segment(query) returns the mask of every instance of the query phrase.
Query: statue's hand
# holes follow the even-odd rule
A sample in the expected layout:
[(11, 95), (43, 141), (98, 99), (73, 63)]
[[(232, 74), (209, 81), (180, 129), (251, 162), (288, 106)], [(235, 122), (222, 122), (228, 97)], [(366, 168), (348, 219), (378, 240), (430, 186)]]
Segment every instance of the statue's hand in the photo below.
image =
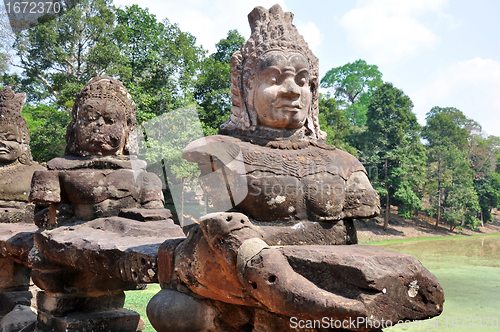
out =
[(255, 238), (262, 239), (263, 237), (259, 229), (251, 223), (246, 215), (239, 213), (214, 213), (204, 216), (200, 221), (200, 225), (203, 231), (203, 235), (212, 249), (224, 263), (234, 268), (237, 262), (238, 249), (246, 240)]
[(233, 270), (236, 266), (239, 281), (244, 290), (256, 299), (270, 311), (292, 317), (334, 317), (341, 319), (348, 317), (357, 317), (366, 315), (364, 306), (361, 302), (334, 294), (318, 287), (306, 278), (294, 271), (278, 247), (270, 247), (262, 239), (262, 235), (258, 228), (251, 223), (245, 215), (238, 213), (218, 213), (205, 216), (200, 222), (204, 237), (221, 262)]

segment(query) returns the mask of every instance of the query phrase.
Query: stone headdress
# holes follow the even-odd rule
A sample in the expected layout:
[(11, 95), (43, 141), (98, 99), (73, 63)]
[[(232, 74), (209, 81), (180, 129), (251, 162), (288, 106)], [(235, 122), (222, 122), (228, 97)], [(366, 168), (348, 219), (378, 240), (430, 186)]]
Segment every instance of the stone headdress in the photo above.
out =
[(326, 139), (326, 134), (320, 130), (318, 120), (318, 102), (319, 94), (318, 85), (319, 67), (318, 60), (309, 48), (303, 37), (297, 31), (296, 27), (292, 24), (293, 14), (289, 12), (284, 12), (278, 4), (268, 10), (262, 7), (256, 7), (248, 16), (252, 33), (249, 39), (243, 46), (241, 50), (234, 53), (231, 59), (231, 94), (232, 104), (230, 118), (221, 127), (222, 132), (233, 131), (254, 131), (257, 126), (257, 114), (252, 105), (248, 101), (251, 96), (252, 82), (255, 78), (255, 74), (259, 61), (267, 52), (274, 51), (293, 52), (301, 54), (308, 60), (310, 71), (312, 100), (305, 125), (308, 136), (314, 139)]
[(29, 165), (33, 164), (33, 160), (30, 149), (30, 137), (29, 128), (27, 122), (21, 114), (22, 107), (24, 106), (26, 99), (26, 93), (14, 93), (10, 87), (4, 87), (0, 92), (0, 124), (8, 124), (16, 126), (19, 130), (22, 136), (21, 139), (21, 153), (18, 159), (22, 164)]
[(137, 153), (137, 135), (136, 106), (131, 96), (121, 82), (110, 77), (104, 76), (91, 78), (77, 96), (72, 111), (72, 119), (67, 128), (66, 137), (67, 144), (66, 149), (66, 154), (79, 155), (86, 155), (85, 151), (80, 151), (76, 143), (76, 133), (74, 129), (77, 124), (78, 113), (80, 112), (80, 107), (84, 104), (86, 100), (91, 98), (110, 99), (117, 101), (125, 115), (127, 129), (123, 154), (127, 155)]

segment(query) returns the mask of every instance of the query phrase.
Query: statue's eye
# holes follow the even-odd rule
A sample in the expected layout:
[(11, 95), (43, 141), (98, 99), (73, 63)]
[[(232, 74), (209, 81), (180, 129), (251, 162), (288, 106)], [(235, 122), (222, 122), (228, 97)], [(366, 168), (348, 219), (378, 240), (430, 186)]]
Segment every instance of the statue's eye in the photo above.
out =
[(113, 124), (115, 121), (115, 119), (109, 114), (105, 114), (103, 117), (106, 124)]
[(273, 76), (269, 78), (269, 84), (273, 85), (276, 84), (277, 80), (276, 77)]
[(6, 140), (9, 141), (15, 141), (20, 142), (20, 140), (16, 135), (10, 134), (8, 136), (7, 134)]
[(301, 86), (305, 86), (303, 85), (307, 84), (307, 79), (304, 77), (300, 78), (299, 78), (297, 82), (298, 85)]

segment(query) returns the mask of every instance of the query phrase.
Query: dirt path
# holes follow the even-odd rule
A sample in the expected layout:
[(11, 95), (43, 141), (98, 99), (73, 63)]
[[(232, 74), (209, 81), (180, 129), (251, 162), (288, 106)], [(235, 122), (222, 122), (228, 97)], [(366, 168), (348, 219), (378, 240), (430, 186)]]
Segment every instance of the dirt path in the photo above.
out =
[(388, 231), (383, 231), (383, 210), (380, 217), (367, 220), (356, 220), (355, 224), (357, 231), (359, 243), (397, 239), (405, 239), (423, 237), (438, 237), (454, 235), (474, 235), (500, 233), (500, 211), (496, 210), (493, 211), (494, 222), (490, 223), (485, 223), (483, 227), (479, 227), (475, 232), (465, 227), (461, 230), (456, 229), (450, 232), (448, 225), (442, 222), (438, 232), (434, 231), (435, 218), (429, 217), (420, 212), (418, 216), (409, 219), (405, 219), (397, 215), (397, 208), (391, 206), (391, 217)]

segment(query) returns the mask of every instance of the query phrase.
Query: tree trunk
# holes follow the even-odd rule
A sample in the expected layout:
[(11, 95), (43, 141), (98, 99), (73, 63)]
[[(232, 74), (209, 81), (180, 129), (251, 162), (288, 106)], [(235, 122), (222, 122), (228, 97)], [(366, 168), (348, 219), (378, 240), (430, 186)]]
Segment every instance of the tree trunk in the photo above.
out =
[(185, 188), (184, 186), (185, 182), (185, 178), (182, 178), (181, 182), (182, 186), (181, 191), (181, 209), (179, 219), (180, 226), (183, 227), (184, 225), (184, 196)]
[(438, 198), (437, 217), (435, 227), (435, 231), (438, 231), (438, 226), (440, 221), (441, 211), (441, 154), (439, 154), (438, 165)]
[(387, 192), (386, 197), (386, 206), (384, 222), (384, 230), (387, 230), (389, 226), (390, 212), (390, 197), (389, 192), (388, 177), (387, 172), (388, 164), (388, 160), (386, 157), (385, 162), (385, 188)]

